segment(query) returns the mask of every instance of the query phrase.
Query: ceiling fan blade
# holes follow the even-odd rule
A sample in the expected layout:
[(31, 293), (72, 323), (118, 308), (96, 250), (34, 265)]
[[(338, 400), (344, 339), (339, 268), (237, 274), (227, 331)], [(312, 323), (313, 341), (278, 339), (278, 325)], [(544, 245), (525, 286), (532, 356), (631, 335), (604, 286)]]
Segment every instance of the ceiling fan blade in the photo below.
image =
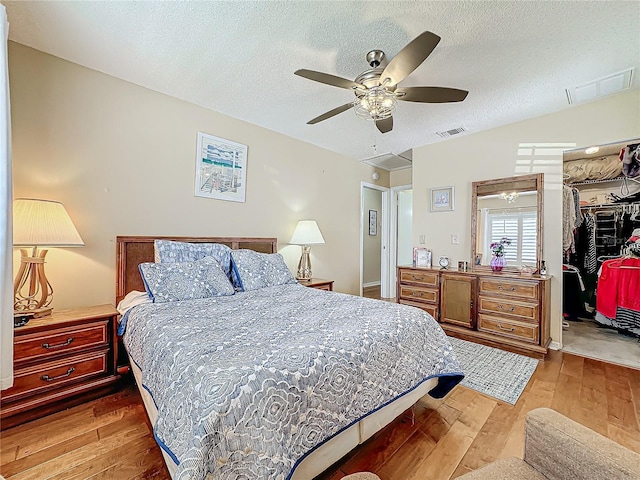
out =
[(361, 87), (361, 85), (357, 83), (347, 79), (329, 74), (305, 69), (301, 69), (294, 72), (294, 74), (314, 81), (342, 88), (351, 89)]
[(411, 73), (428, 57), (438, 44), (441, 38), (433, 33), (426, 30), (404, 47), (388, 64), (379, 78), (383, 81), (389, 77), (388, 86), (393, 86), (399, 83)]
[(376, 120), (375, 124), (379, 131), (384, 134), (390, 132), (393, 128), (393, 117), (389, 117), (381, 120)]
[(315, 124), (325, 120), (341, 113), (353, 107), (353, 101), (346, 104), (333, 109), (307, 122), (307, 124)]
[(398, 100), (425, 103), (440, 103), (461, 102), (466, 98), (469, 92), (465, 90), (443, 87), (418, 86), (418, 87), (397, 88), (396, 94), (403, 93), (406, 95), (398, 95)]

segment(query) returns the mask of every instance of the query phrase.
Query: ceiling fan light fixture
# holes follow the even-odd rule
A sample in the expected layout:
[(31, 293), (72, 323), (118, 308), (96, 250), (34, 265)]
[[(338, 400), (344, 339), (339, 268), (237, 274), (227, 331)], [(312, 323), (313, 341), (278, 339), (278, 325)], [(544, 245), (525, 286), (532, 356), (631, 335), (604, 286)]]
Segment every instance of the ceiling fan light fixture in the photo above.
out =
[(395, 93), (389, 91), (382, 86), (376, 86), (370, 88), (363, 94), (359, 96), (354, 102), (354, 106), (356, 115), (361, 118), (375, 121), (385, 119), (391, 117), (395, 111), (397, 105), (397, 101)]

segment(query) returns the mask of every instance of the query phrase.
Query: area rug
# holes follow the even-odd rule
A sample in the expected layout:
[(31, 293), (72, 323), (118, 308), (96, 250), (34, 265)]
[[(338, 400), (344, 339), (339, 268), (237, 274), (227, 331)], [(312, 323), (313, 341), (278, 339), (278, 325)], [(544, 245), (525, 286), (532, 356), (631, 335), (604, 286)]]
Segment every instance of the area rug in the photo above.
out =
[(460, 384), (512, 405), (515, 404), (529, 381), (538, 364), (538, 360), (521, 355), (451, 337), (449, 337), (457, 358), (466, 376)]

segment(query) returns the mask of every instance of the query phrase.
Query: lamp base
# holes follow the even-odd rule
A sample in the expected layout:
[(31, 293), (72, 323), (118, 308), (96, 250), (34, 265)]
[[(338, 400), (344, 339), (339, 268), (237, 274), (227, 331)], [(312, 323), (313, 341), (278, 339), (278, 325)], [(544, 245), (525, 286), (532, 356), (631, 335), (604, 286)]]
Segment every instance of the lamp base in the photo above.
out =
[(312, 277), (311, 265), (310, 256), (309, 257), (311, 247), (306, 245), (302, 246), (302, 254), (298, 266), (298, 270), (296, 276), (296, 280), (306, 281), (310, 280)]
[(21, 249), (21, 261), (19, 269), (14, 282), (14, 311), (20, 311), (31, 312), (36, 311), (48, 306), (52, 302), (53, 292), (51, 285), (47, 279), (44, 270), (45, 257), (48, 250), (41, 250), (38, 254), (37, 247), (34, 247), (30, 257), (26, 249)]

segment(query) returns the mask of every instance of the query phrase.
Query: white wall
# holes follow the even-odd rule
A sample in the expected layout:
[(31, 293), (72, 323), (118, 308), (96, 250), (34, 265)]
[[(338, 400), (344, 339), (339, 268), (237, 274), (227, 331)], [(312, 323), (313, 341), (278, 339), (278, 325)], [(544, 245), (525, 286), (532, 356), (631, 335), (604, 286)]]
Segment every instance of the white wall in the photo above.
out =
[[(383, 192), (371, 188), (363, 187), (363, 210), (365, 218), (363, 233), (363, 286), (375, 284), (379, 284), (381, 280), (381, 263), (382, 233), (381, 229), (382, 221), (382, 200)], [(377, 210), (377, 235), (369, 235), (369, 210)]]
[[(528, 155), (527, 148), (520, 145), (526, 143), (546, 143), (573, 144), (577, 147), (611, 142), (640, 136), (640, 92), (633, 91), (540, 117), (457, 138), (413, 149), (413, 187), (414, 191), (413, 236), (414, 246), (422, 233), (426, 236), (426, 247), (433, 249), (434, 258), (448, 254), (454, 266), (458, 260), (470, 260), (471, 185), (473, 181), (512, 176), (517, 174), (545, 172), (544, 215), (544, 258), (552, 275), (552, 313), (551, 334), (554, 341), (559, 341), (561, 333), (561, 311), (562, 285), (561, 274), (562, 200), (561, 190), (562, 152), (558, 151), (541, 157)], [(455, 185), (455, 212), (429, 212), (428, 188)], [(452, 233), (459, 234), (460, 245), (452, 245), (450, 239)]]
[[(372, 182), (373, 167), (318, 147), (179, 100), (10, 42), (9, 59), (13, 139), (14, 196), (60, 200), (66, 207), (86, 245), (82, 248), (51, 249), (47, 257), (47, 274), (55, 290), (53, 307), (62, 308), (114, 302), (115, 292), (115, 236), (120, 235), (238, 236), (276, 237), (289, 268), (295, 273), (301, 247), (287, 245), (298, 219), (316, 219), (327, 243), (312, 248), (313, 275), (335, 280), (335, 290), (357, 294), (360, 286), (360, 181)], [(193, 196), (197, 131), (200, 131), (248, 145), (246, 203), (227, 202)], [(388, 187), (389, 173), (379, 169), (380, 178), (375, 184)]]

